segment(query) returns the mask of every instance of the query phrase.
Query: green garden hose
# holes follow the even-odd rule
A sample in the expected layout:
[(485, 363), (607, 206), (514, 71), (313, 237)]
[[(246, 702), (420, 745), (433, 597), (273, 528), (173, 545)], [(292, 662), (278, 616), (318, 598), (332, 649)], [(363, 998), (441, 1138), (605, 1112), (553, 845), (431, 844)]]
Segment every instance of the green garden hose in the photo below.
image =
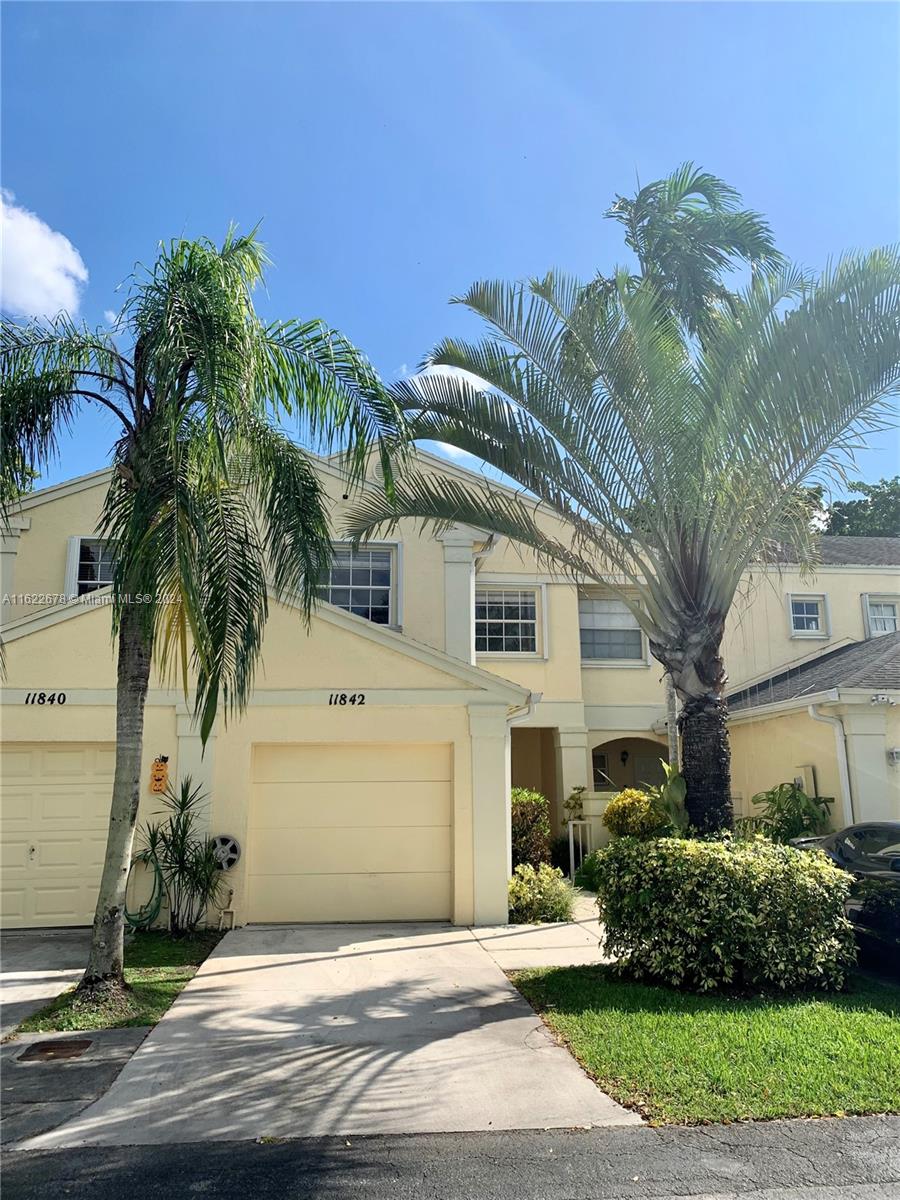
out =
[[(147, 849), (135, 855), (132, 859), (126, 884), (126, 901), (124, 915), (127, 924), (133, 929), (147, 929), (154, 923), (160, 913), (164, 890), (162, 873), (156, 857)], [(149, 900), (138, 908), (135, 912), (129, 911), (127, 902), (128, 888), (134, 868), (137, 862), (152, 868), (154, 875), (153, 887)]]

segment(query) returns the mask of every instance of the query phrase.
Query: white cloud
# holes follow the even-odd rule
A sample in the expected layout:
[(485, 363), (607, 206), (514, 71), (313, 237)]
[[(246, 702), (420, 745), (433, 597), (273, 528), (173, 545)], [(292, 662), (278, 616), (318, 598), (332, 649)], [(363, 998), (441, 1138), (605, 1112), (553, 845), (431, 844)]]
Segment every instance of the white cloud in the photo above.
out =
[(110, 326), (115, 325), (118, 318), (118, 314), (114, 310), (108, 309), (103, 312), (104, 319)]
[(64, 235), (52, 229), (35, 214), (17, 204), (12, 193), (3, 190), (0, 194), (0, 236), (2, 240), (2, 254), (0, 264), (0, 307), (10, 315), (21, 317), (51, 317), (63, 310), (74, 316), (79, 308), (81, 291), (88, 280), (88, 271), (78, 251)]
[(466, 451), (457, 447), (444, 442), (435, 441), (431, 443), (441, 455), (454, 460), (472, 462), (478, 461), (473, 455)]

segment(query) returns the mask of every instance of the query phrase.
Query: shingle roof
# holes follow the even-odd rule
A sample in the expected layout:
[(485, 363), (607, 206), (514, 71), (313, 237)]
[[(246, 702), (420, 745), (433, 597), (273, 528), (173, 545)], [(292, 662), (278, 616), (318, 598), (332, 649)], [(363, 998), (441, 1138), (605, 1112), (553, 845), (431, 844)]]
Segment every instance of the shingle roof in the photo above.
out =
[[(822, 565), (885, 566), (900, 566), (900, 537), (872, 537), (825, 535), (819, 540), (819, 559)], [(790, 546), (784, 546), (778, 560), (783, 564), (795, 563), (797, 559)]]
[(732, 694), (728, 698), (729, 711), (736, 712), (764, 705), (797, 699), (837, 688), (871, 688), (875, 690), (900, 690), (900, 632), (875, 637), (863, 642), (855, 642), (824, 653), (806, 662)]

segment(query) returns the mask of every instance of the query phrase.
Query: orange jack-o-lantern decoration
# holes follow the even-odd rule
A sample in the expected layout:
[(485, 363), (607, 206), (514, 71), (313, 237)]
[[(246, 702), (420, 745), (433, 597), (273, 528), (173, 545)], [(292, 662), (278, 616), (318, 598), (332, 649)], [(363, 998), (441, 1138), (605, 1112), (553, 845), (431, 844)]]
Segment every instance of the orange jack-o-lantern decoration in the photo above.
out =
[(150, 788), (150, 792), (156, 794), (165, 792), (168, 785), (168, 756), (158, 756), (154, 761), (151, 768)]

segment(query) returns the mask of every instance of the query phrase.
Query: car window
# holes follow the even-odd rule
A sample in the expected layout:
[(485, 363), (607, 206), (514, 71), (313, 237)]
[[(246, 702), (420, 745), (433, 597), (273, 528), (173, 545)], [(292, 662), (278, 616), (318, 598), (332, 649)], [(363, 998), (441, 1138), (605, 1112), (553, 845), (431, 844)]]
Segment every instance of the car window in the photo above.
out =
[(893, 852), (900, 853), (900, 841), (892, 830), (876, 827), (864, 827), (847, 834), (844, 840), (844, 847), (852, 857), (890, 852), (891, 847), (895, 848)]

